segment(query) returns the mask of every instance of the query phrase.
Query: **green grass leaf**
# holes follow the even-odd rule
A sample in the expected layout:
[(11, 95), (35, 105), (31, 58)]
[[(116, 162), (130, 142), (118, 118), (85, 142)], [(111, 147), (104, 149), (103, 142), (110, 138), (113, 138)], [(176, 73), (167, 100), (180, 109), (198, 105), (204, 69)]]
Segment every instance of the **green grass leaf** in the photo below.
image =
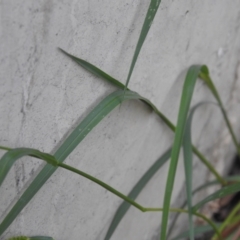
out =
[(161, 0), (151, 0), (146, 16), (144, 21), (140, 35), (135, 50), (132, 61), (130, 67), (126, 82), (125, 87), (127, 89), (132, 73), (136, 62), (142, 46), (145, 40), (149, 30), (151, 26), (154, 19), (156, 13), (160, 4)]
[[(109, 75), (90, 63), (87, 62), (68, 53), (61, 49), (60, 50), (74, 61), (84, 68), (86, 70), (87, 70), (92, 73), (96, 76), (101, 78), (115, 86), (123, 90), (124, 90), (125, 86), (120, 82), (114, 78)], [(139, 95), (139, 99), (151, 108), (167, 125), (171, 130), (175, 131), (175, 127), (164, 114), (162, 114), (152, 102), (145, 98)], [(127, 90), (131, 91), (130, 89)], [(84, 61), (84, 65), (83, 63)]]
[[(96, 76), (100, 77), (115, 86), (119, 88), (124, 90), (124, 85), (116, 79), (112, 77), (95, 66), (90, 63), (89, 63), (66, 52), (62, 50), (63, 54), (64, 53), (86, 70), (90, 71), (92, 73)], [(196, 155), (209, 170), (216, 178), (220, 182), (224, 185), (225, 183), (223, 178), (219, 175), (215, 169), (200, 151), (194, 146), (193, 147), (193, 151)], [(155, 112), (164, 122), (172, 131), (175, 131), (175, 127), (176, 128), (172, 122), (153, 105), (155, 104), (152, 103), (147, 99), (143, 97), (140, 100), (146, 104), (155, 111)]]
[(212, 93), (213, 95), (216, 99), (220, 107), (225, 121), (230, 133), (239, 156), (240, 156), (240, 146), (234, 132), (230, 122), (228, 118), (227, 113), (223, 105), (222, 101), (218, 92), (210, 76), (209, 71), (207, 67), (208, 66), (204, 66), (204, 67), (201, 72), (199, 76), (206, 84)]
[(22, 157), (27, 156), (33, 156), (33, 157), (41, 159), (54, 166), (57, 166), (58, 163), (54, 156), (50, 155), (51, 154), (44, 153), (34, 149), (24, 148), (15, 148), (17, 149), (13, 149), (5, 153), (0, 160), (0, 186), (1, 186), (5, 178), (15, 161)]
[[(205, 226), (200, 226), (194, 227), (194, 230), (195, 236), (201, 235), (200, 236), (207, 232), (212, 231), (212, 226), (210, 225), (203, 225)], [(185, 239), (189, 236), (189, 231), (187, 231), (180, 233), (180, 234), (170, 240), (174, 240)], [(216, 224), (217, 227), (221, 225), (220, 224)]]
[[(170, 148), (151, 166), (136, 184), (128, 195), (128, 197), (134, 200), (136, 199), (139, 194), (149, 181), (154, 175), (163, 165), (170, 157), (171, 152), (171, 148)], [(105, 236), (104, 240), (110, 240), (111, 237), (120, 222), (130, 207), (131, 206), (128, 202), (123, 202), (119, 207), (116, 212)]]
[[(193, 195), (202, 190), (206, 188), (210, 187), (214, 185), (220, 185), (219, 181), (215, 180), (211, 181), (210, 181), (203, 184), (196, 188), (192, 191), (192, 195)], [(180, 214), (181, 213), (176, 213), (176, 217), (175, 215), (173, 222), (172, 220), (171, 225), (169, 228), (168, 236), (169, 235), (170, 235), (174, 228), (174, 226)], [(240, 182), (240, 176), (238, 175), (234, 175), (236, 176), (230, 176), (223, 179), (227, 182), (230, 181), (235, 181)], [(184, 209), (187, 204), (187, 201), (183, 201), (185, 202), (179, 207), (182, 209)]]
[(194, 240), (194, 227), (193, 222), (191, 209), (192, 207), (192, 151), (191, 128), (193, 116), (198, 107), (202, 106), (204, 104), (209, 103), (211, 102), (201, 102), (192, 107), (191, 109), (186, 123), (186, 127), (185, 132), (183, 138), (183, 144), (184, 164), (185, 171), (186, 181), (187, 203), (189, 212), (189, 229), (190, 236), (189, 236), (191, 240)]
[(174, 141), (171, 154), (171, 159), (168, 174), (166, 186), (165, 190), (163, 210), (162, 218), (161, 235), (161, 240), (165, 240), (167, 231), (168, 222), (168, 218), (171, 200), (171, 196), (172, 194), (176, 171), (178, 160), (180, 150), (186, 125), (186, 122), (188, 113), (193, 92), (196, 81), (201, 70), (202, 66), (191, 66), (188, 70), (185, 80), (182, 93), (179, 110), (177, 123)]
[[(108, 96), (100, 102), (74, 130), (58, 149), (54, 155), (54, 156), (60, 163), (64, 161), (68, 156), (75, 148), (100, 121), (110, 112), (123, 101), (131, 99), (139, 99), (139, 95), (136, 93), (127, 90), (123, 100), (123, 91), (121, 90), (113, 93)], [(55, 171), (58, 168), (47, 164), (35, 178), (16, 203), (4, 219), (0, 225), (0, 237), (17, 216), (20, 212), (27, 204), (45, 183)]]
[(196, 211), (202, 207), (205, 204), (216, 199), (221, 198), (222, 198), (231, 194), (233, 194), (239, 191), (240, 191), (240, 183), (236, 183), (228, 186), (226, 186), (210, 195), (199, 202), (192, 208), (192, 211)]
[[(160, 209), (147, 209), (143, 207), (142, 206), (123, 194), (115, 189), (109, 185), (94, 177), (80, 170), (66, 164), (57, 161), (54, 156), (44, 153), (41, 152), (37, 150), (28, 148), (17, 148), (15, 149), (11, 149), (5, 154), (3, 156), (0, 160), (1, 171), (0, 173), (2, 178), (0, 179), (1, 181), (2, 182), (16, 160), (20, 158), (25, 156), (29, 156), (41, 159), (54, 166), (58, 166), (65, 169), (84, 177), (101, 186), (129, 203), (137, 208), (142, 211), (160, 211)], [(24, 238), (28, 238), (26, 237), (21, 237)]]
[[(214, 181), (210, 181), (205, 183), (201, 185), (195, 189), (194, 188), (193, 194), (194, 194), (208, 187), (215, 185), (220, 184), (217, 180), (212, 180)], [(240, 177), (239, 175), (235, 175), (233, 176), (229, 176), (224, 178), (224, 179), (226, 182), (233, 181), (240, 182)]]
[[(117, 80), (112, 77), (95, 66), (83, 60), (63, 51), (63, 53), (64, 53), (74, 61), (79, 64), (85, 69), (89, 71), (95, 75), (96, 76), (100, 77), (105, 80), (117, 87), (121, 89), (124, 89), (124, 85)], [(215, 169), (202, 153), (198, 151), (198, 150), (195, 146), (191, 146), (193, 151), (207, 168), (214, 174), (216, 178), (221, 184), (225, 184), (226, 183), (224, 179), (217, 173)], [(156, 108), (154, 104), (151, 103), (148, 99), (141, 97), (140, 100), (142, 101), (155, 111), (155, 112), (164, 122), (172, 131), (175, 131), (176, 127), (172, 124), (170, 120)], [(116, 226), (117, 228), (116, 224), (112, 223), (111, 226), (111, 229), (113, 225), (115, 230)], [(115, 222), (115, 217), (114, 220)]]
[(117, 87), (121, 89), (124, 89), (125, 85), (120, 82), (106, 73), (102, 71), (102, 70), (82, 59), (76, 57), (68, 53), (62, 49), (60, 48), (58, 48), (60, 51), (69, 57), (74, 61), (85, 69), (89, 72), (93, 74), (98, 77), (108, 81), (109, 82)]
[(191, 210), (192, 206), (192, 148), (191, 131), (191, 127), (193, 115), (198, 106), (202, 105), (202, 103), (198, 103), (195, 107), (191, 109), (188, 119), (187, 119), (185, 131), (183, 137), (183, 144), (182, 142), (183, 147), (184, 161), (185, 174), (186, 182), (187, 202), (189, 213), (189, 236), (190, 240), (194, 240), (194, 227), (192, 214)]

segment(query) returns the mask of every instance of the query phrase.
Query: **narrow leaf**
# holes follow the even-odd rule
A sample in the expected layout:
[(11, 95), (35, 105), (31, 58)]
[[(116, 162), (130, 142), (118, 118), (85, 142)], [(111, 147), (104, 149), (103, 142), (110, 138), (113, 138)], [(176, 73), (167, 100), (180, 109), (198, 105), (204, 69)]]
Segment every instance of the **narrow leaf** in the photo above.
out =
[[(212, 181), (210, 181), (203, 184), (196, 188), (193, 192), (193, 194), (194, 194), (200, 191), (201, 190), (211, 186), (214, 185), (221, 184), (218, 181), (214, 180)], [(239, 175), (235, 175), (233, 176), (229, 176), (224, 178), (224, 179), (226, 182), (233, 181), (240, 182), (240, 177)]]
[(237, 138), (234, 132), (230, 122), (228, 118), (227, 113), (223, 105), (222, 101), (218, 92), (210, 76), (209, 71), (207, 67), (208, 66), (204, 66), (204, 67), (201, 72), (199, 76), (206, 84), (212, 93), (213, 95), (216, 99), (220, 107), (225, 121), (230, 133), (239, 156), (240, 156), (240, 146), (238, 142)]
[(188, 212), (189, 218), (189, 236), (191, 240), (194, 240), (194, 227), (192, 214), (191, 210), (192, 206), (192, 148), (191, 131), (191, 127), (193, 115), (198, 106), (202, 105), (202, 103), (201, 103), (199, 104), (198, 104), (190, 111), (188, 119), (187, 119), (185, 132), (183, 138), (183, 144), (184, 162), (185, 174), (186, 182), (187, 202), (189, 213)]
[(186, 123), (186, 127), (183, 139), (183, 144), (184, 162), (186, 181), (187, 201), (187, 202), (189, 213), (189, 227), (190, 239), (194, 240), (194, 227), (192, 218), (192, 214), (191, 210), (192, 206), (192, 148), (191, 131), (192, 119), (194, 114), (198, 107), (202, 106), (204, 104), (209, 103), (211, 102), (201, 102), (197, 104), (191, 109)]
[[(203, 184), (198, 187), (192, 191), (192, 195), (193, 195), (202, 190), (206, 188), (210, 187), (214, 185), (218, 185), (220, 184), (219, 181), (215, 180), (211, 181), (210, 181)], [(174, 228), (174, 226), (180, 214), (181, 213), (176, 213), (176, 214), (173, 221), (171, 223), (171, 227), (170, 225), (168, 235), (170, 235)], [(240, 182), (240, 176), (238, 175), (234, 175), (236, 176), (231, 176), (227, 177), (223, 180), (227, 181), (225, 182), (232, 181)], [(182, 209), (184, 209), (187, 204), (187, 201), (183, 201), (185, 202), (179, 207)]]
[[(67, 53), (63, 51), (65, 53), (70, 57), (77, 63), (79, 64), (85, 69), (89, 71), (95, 75), (100, 77), (117, 87), (124, 90), (124, 85), (120, 82), (90, 63), (86, 62), (81, 59)], [(222, 177), (217, 173), (215, 169), (210, 163), (198, 149), (194, 146), (193, 147), (193, 151), (195, 154), (216, 178), (218, 181), (224, 185), (225, 183)], [(155, 111), (155, 112), (164, 122), (172, 131), (175, 131), (175, 127), (167, 117), (163, 114), (155, 107), (153, 103), (152, 103), (147, 99), (143, 97), (140, 100), (146, 104)], [(81, 61), (84, 61), (84, 64), (80, 64), (83, 62)]]
[[(99, 103), (75, 129), (59, 148), (54, 155), (58, 162), (63, 162), (74, 149), (99, 122), (110, 112), (118, 105), (123, 101), (131, 99), (139, 99), (139, 94), (129, 91), (126, 92), (123, 100), (123, 91), (121, 90), (113, 93), (108, 96)], [(20, 212), (27, 204), (44, 184), (50, 177), (54, 173), (57, 168), (50, 165), (46, 165), (35, 178), (16, 203), (4, 219), (0, 225), (0, 237), (17, 216)]]
[(226, 186), (212, 194), (205, 198), (195, 205), (192, 209), (193, 211), (197, 211), (199, 209), (205, 204), (216, 199), (221, 198), (222, 198), (229, 195), (237, 192), (240, 191), (240, 183), (236, 183), (228, 186)]
[[(121, 88), (119, 89), (124, 89), (124, 85), (117, 80), (113, 78), (107, 74), (90, 63), (85, 62), (85, 60), (83, 65), (83, 60), (78, 58), (63, 51), (65, 53), (70, 57), (77, 63), (79, 64), (85, 69), (89, 71), (95, 75), (100, 77), (109, 82), (115, 86)], [(198, 151), (197, 147), (192, 146), (193, 151), (207, 168), (214, 174), (219, 183), (225, 184), (225, 180), (217, 173), (215, 169), (202, 153)], [(175, 126), (170, 122), (168, 118), (157, 109), (154, 104), (151, 103), (148, 99), (141, 97), (140, 98), (141, 102), (142, 101), (155, 111), (155, 112), (165, 123), (172, 131), (175, 131)], [(113, 233), (111, 229), (116, 228), (118, 224), (115, 224), (115, 216), (114, 219), (110, 227), (109, 231), (106, 236), (107, 237), (109, 233), (109, 236)], [(201, 69), (204, 69), (205, 65), (204, 67)]]
[[(194, 228), (194, 230), (195, 236), (199, 235), (202, 236), (202, 235), (211, 231), (212, 231), (212, 226), (208, 225), (203, 225), (205, 226), (198, 226)], [(189, 230), (181, 233), (177, 236), (171, 239), (172, 240), (186, 239), (189, 235)], [(217, 227), (221, 225), (220, 224), (216, 224)]]
[(54, 166), (57, 166), (58, 163), (54, 156), (50, 155), (51, 154), (44, 153), (34, 149), (24, 148), (15, 148), (17, 149), (13, 149), (5, 153), (0, 160), (0, 186), (1, 186), (5, 178), (15, 161), (22, 157), (27, 156), (32, 156), (41, 159)]
[(76, 57), (70, 54), (63, 50), (64, 49), (59, 48), (60, 51), (69, 57), (78, 64), (88, 71), (92, 73), (96, 76), (105, 80), (106, 80), (117, 87), (121, 89), (124, 89), (124, 84), (123, 84), (100, 69), (84, 60)]
[(127, 78), (125, 86), (125, 89), (127, 89), (132, 73), (136, 62), (142, 46), (145, 40), (149, 30), (151, 26), (154, 19), (156, 13), (160, 4), (161, 0), (151, 0), (142, 28), (138, 42), (136, 46), (135, 50), (131, 64)]
[(166, 238), (169, 211), (170, 207), (171, 199), (176, 171), (178, 160), (180, 149), (181, 148), (184, 131), (185, 129), (187, 116), (191, 100), (195, 84), (202, 66), (191, 66), (188, 70), (185, 80), (183, 88), (179, 111), (174, 141), (171, 154), (171, 158), (166, 185), (164, 199), (164, 207), (162, 217), (161, 236), (161, 240), (165, 240)]
[[(145, 186), (154, 175), (163, 165), (170, 157), (171, 151), (171, 149), (168, 149), (155, 163), (151, 166), (136, 184), (128, 195), (128, 197), (134, 200), (136, 199), (139, 194)], [(109, 240), (120, 222), (130, 207), (130, 204), (126, 202), (123, 202), (119, 207), (116, 212), (114, 216), (110, 226), (104, 239), (105, 240)]]

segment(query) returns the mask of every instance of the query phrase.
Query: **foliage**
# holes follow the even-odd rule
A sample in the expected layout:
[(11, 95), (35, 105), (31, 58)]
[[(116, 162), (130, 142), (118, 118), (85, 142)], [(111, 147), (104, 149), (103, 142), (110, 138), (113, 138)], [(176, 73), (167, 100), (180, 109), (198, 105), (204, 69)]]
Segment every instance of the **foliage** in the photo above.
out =
[[(161, 230), (160, 234), (162, 240), (167, 239), (168, 217), (169, 211), (188, 214), (189, 218), (189, 231), (175, 238), (179, 239), (188, 235), (193, 240), (195, 235), (200, 232), (203, 232), (212, 228), (215, 233), (214, 239), (223, 239), (223, 235), (224, 229), (239, 220), (236, 215), (239, 208), (239, 204), (233, 211), (228, 218), (220, 227), (197, 211), (205, 204), (215, 199), (235, 193), (240, 190), (239, 184), (240, 178), (235, 178), (236, 183), (228, 185), (229, 180), (222, 177), (211, 164), (209, 160), (192, 144), (191, 137), (191, 124), (194, 111), (204, 103), (199, 103), (190, 110), (190, 106), (195, 84), (198, 78), (203, 80), (215, 98), (231, 135), (239, 155), (240, 148), (224, 107), (219, 94), (211, 79), (207, 66), (203, 65), (194, 65), (189, 67), (185, 78), (176, 126), (161, 112), (157, 108), (151, 101), (132, 91), (128, 87), (129, 82), (136, 62), (142, 47), (160, 4), (160, 0), (151, 0), (129, 70), (128, 76), (125, 85), (112, 77), (95, 66), (60, 49), (66, 55), (86, 70), (116, 86), (119, 90), (112, 93), (103, 99), (78, 125), (69, 136), (61, 145), (53, 155), (41, 152), (35, 149), (25, 148), (20, 148), (12, 149), (0, 145), (0, 149), (7, 151), (0, 160), (0, 187), (3, 182), (7, 174), (16, 160), (25, 156), (29, 156), (46, 161), (46, 165), (35, 178), (6, 216), (0, 225), (0, 237), (22, 210), (56, 170), (60, 167), (82, 176), (92, 181), (116, 195), (124, 200), (117, 210), (105, 237), (105, 240), (109, 240), (120, 222), (130, 207), (131, 205), (143, 212), (152, 211), (162, 211)], [(133, 100), (140, 101), (152, 109), (159, 118), (161, 118), (168, 128), (175, 132), (174, 144), (162, 155), (156, 161), (145, 173), (127, 196), (107, 184), (92, 176), (82, 171), (65, 164), (64, 161), (98, 123), (102, 121), (110, 112), (124, 101)], [(145, 207), (134, 201), (148, 182), (154, 175), (169, 159), (170, 163), (165, 191), (163, 208)], [(180, 150), (183, 146), (186, 182), (187, 198), (186, 204), (181, 209), (170, 209), (171, 198)], [(191, 186), (192, 178), (192, 153), (194, 153), (216, 178), (215, 182), (207, 184), (198, 189), (193, 191)], [(223, 188), (208, 196), (193, 206), (192, 201), (192, 195), (201, 189), (217, 183), (221, 184)], [(193, 223), (193, 215), (200, 217), (208, 223), (203, 227), (195, 227)], [(31, 240), (29, 239), (49, 240), (53, 238), (47, 237), (22, 237), (11, 238), (8, 240)], [(187, 203), (187, 209), (184, 208)]]

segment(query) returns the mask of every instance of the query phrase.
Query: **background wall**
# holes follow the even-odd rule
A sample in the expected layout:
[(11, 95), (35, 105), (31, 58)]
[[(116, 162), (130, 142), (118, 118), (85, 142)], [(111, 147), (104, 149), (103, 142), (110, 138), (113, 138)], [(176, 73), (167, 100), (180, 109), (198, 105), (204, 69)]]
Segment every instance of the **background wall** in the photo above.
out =
[[(94, 64), (124, 83), (148, 6), (148, 1), (133, 0), (111, 1), (48, 0), (36, 1), (26, 0), (22, 1), (2, 0), (0, 4), (1, 18), (0, 53), (0, 144), (12, 147), (30, 147), (53, 153), (57, 146), (100, 100), (116, 89), (88, 73), (58, 51), (59, 47)], [(148, 98), (175, 123), (185, 70), (192, 64), (205, 64), (209, 66), (212, 78), (220, 93), (235, 130), (239, 132), (240, 50), (240, 4), (238, 0), (226, 1), (222, 0), (202, 1), (187, 0), (173, 1), (162, 0), (160, 7), (144, 44), (128, 87)], [(110, 114), (90, 133), (70, 156), (66, 162), (108, 183), (119, 190), (127, 194), (150, 165), (172, 144), (173, 134), (142, 102), (130, 101), (124, 103)], [(103, 239), (114, 213), (121, 202), (117, 197), (88, 180), (60, 169), (55, 173), (8, 229), (3, 239), (15, 235), (49, 235), (58, 240)], [(220, 172), (226, 170), (234, 153), (233, 145), (218, 109), (210, 106), (204, 106), (197, 112), (194, 123), (193, 141), (212, 161)], [(29, 183), (43, 166), (42, 162), (30, 158), (20, 160), (15, 164), (0, 190), (0, 220), (4, 217)], [(117, 229), (112, 239), (145, 239), (157, 239), (161, 217), (159, 213), (142, 213), (132, 207)], [(162, 206), (165, 183), (168, 166), (167, 163), (154, 177), (136, 200), (144, 206)], [(184, 181), (183, 165), (180, 159), (173, 197), (173, 202), (177, 205)], [(195, 159), (194, 187), (211, 178), (205, 168)], [(198, 81), (194, 95), (193, 104), (201, 100), (214, 100), (202, 81)]]

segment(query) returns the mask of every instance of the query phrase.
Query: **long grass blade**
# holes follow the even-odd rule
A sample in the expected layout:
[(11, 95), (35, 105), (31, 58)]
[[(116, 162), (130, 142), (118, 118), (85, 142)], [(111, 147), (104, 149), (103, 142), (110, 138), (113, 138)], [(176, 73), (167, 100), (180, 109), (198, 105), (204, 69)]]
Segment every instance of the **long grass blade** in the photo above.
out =
[(7, 152), (3, 156), (0, 160), (1, 173), (1, 181), (2, 183), (4, 179), (16, 160), (20, 159), (21, 157), (28, 156), (34, 157), (43, 160), (52, 165), (56, 167), (57, 166), (68, 170), (84, 177), (92, 181), (106, 189), (121, 198), (137, 208), (142, 211), (145, 211), (145, 208), (135, 202), (131, 199), (115, 189), (109, 185), (90, 175), (84, 172), (73, 167), (57, 161), (54, 156), (39, 151), (34, 149), (26, 148), (15, 148), (17, 149), (12, 149)]
[(240, 156), (240, 146), (236, 137), (234, 133), (233, 129), (229, 120), (225, 109), (219, 94), (210, 76), (209, 71), (206, 65), (202, 70), (199, 76), (206, 84), (212, 93), (213, 95), (216, 99), (220, 107), (225, 121), (230, 133), (237, 151), (239, 156)]
[[(210, 181), (203, 184), (198, 187), (192, 191), (192, 195), (193, 195), (202, 190), (206, 188), (210, 187), (214, 185), (218, 185), (220, 184), (219, 181), (215, 180), (211, 181)], [(240, 182), (240, 176), (238, 175), (234, 175), (236, 176), (230, 176), (223, 179), (227, 182), (231, 181)], [(171, 222), (171, 226), (169, 228), (168, 235), (170, 235), (173, 230), (175, 224), (180, 214), (178, 213), (176, 213), (176, 214), (173, 221)], [(179, 207), (182, 209), (184, 209), (187, 204), (187, 201), (183, 201), (185, 202)]]
[[(212, 226), (210, 225), (203, 225), (205, 226), (200, 226), (194, 227), (194, 230), (195, 236), (200, 235), (202, 235), (210, 231), (212, 231)], [(189, 235), (189, 231), (185, 231), (181, 233), (175, 237), (170, 240), (173, 240), (186, 239)], [(221, 224), (216, 224), (217, 227), (221, 226), (219, 225)]]
[(183, 147), (184, 159), (184, 163), (186, 179), (187, 202), (189, 213), (189, 227), (190, 239), (194, 240), (194, 227), (193, 223), (191, 210), (192, 206), (192, 150), (191, 146), (192, 146), (191, 134), (191, 130), (192, 120), (194, 113), (198, 107), (202, 106), (204, 104), (209, 103), (211, 102), (201, 102), (197, 104), (191, 109), (187, 120), (186, 127), (183, 139)]
[[(64, 51), (61, 51), (64, 53), (74, 61), (79, 64), (85, 69), (89, 71), (95, 75), (109, 82), (115, 86), (121, 89), (124, 89), (124, 85), (118, 81), (95, 66), (91, 64)], [(225, 180), (217, 173), (215, 169), (210, 163), (204, 156), (196, 147), (192, 146), (193, 151), (207, 168), (214, 174), (216, 178), (222, 185), (226, 184)], [(141, 97), (140, 100), (141, 100), (155, 111), (155, 112), (165, 123), (172, 131), (175, 131), (175, 127), (165, 116), (165, 115), (160, 112), (148, 99)], [(117, 224), (115, 227), (115, 217), (113, 222), (110, 227), (111, 229), (113, 225), (115, 230), (117, 226)], [(108, 230), (110, 234), (110, 232), (112, 230)]]
[(24, 156), (32, 156), (38, 158), (39, 158), (54, 166), (57, 166), (58, 162), (57, 161), (52, 155), (45, 153), (43, 153), (39, 151), (34, 149), (24, 148), (15, 148), (17, 149), (13, 149), (5, 153), (0, 160), (0, 186), (1, 186), (5, 178), (15, 161)]
[[(217, 227), (214, 222), (213, 222), (204, 215), (196, 212), (193, 212), (193, 214), (204, 220), (207, 224), (211, 226), (214, 231), (215, 233), (216, 231), (218, 238), (219, 236), (219, 240), (223, 240)], [(171, 212), (186, 213), (188, 213), (188, 211), (183, 209), (175, 209), (177, 210), (171, 209)]]
[(135, 50), (132, 61), (130, 67), (126, 82), (124, 91), (127, 89), (132, 73), (136, 62), (142, 46), (145, 40), (149, 30), (151, 26), (157, 11), (160, 4), (161, 0), (151, 0), (142, 28)]
[[(96, 106), (88, 115), (75, 129), (59, 148), (54, 155), (54, 156), (59, 162), (63, 162), (66, 158), (75, 148), (98, 123), (110, 112), (118, 105), (124, 100), (133, 99), (138, 99), (139, 95), (133, 92), (127, 91), (125, 94), (123, 100), (123, 92), (124, 91), (120, 90), (109, 95)], [(25, 191), (4, 219), (0, 225), (0, 237), (17, 216), (20, 212), (27, 204), (44, 184), (50, 177), (54, 173), (57, 168), (50, 165), (46, 165), (40, 172)]]
[(193, 115), (198, 106), (202, 105), (204, 103), (200, 103), (191, 109), (186, 124), (186, 126), (183, 138), (183, 144), (184, 162), (185, 174), (186, 182), (187, 202), (189, 213), (189, 236), (190, 240), (194, 240), (194, 228), (193, 219), (191, 211), (192, 205), (192, 148), (191, 131), (191, 127)]
[[(1, 159), (2, 162), (9, 160), (11, 163), (9, 168), (5, 168), (5, 171), (8, 172), (15, 161), (20, 158), (25, 156), (29, 156), (41, 159), (46, 161), (50, 164), (61, 167), (84, 177), (92, 181), (106, 189), (124, 200), (138, 209), (143, 212), (152, 212), (161, 211), (164, 209), (160, 208), (147, 208), (142, 206), (136, 202), (132, 199), (126, 196), (109, 185), (94, 177), (84, 172), (73, 167), (57, 161), (54, 156), (40, 152), (40, 151), (33, 149), (22, 148), (18, 148), (16, 149), (10, 149)], [(156, 168), (155, 170), (154, 167), (158, 167), (164, 163), (169, 158), (170, 152), (167, 151), (165, 155), (161, 158), (162, 161), (158, 161), (150, 170), (152, 171), (145, 174), (145, 179), (147, 179), (152, 176), (150, 175), (155, 172), (156, 172)], [(183, 213), (187, 213), (188, 211), (181, 209), (170, 209), (170, 211)], [(20, 239), (24, 240), (29, 238), (22, 236), (20, 237), (12, 238), (15, 239)], [(137, 194), (138, 190), (139, 189), (135, 189), (135, 192), (131, 192), (133, 196)], [(205, 219), (204, 217), (197, 213), (195, 213), (196, 215)], [(35, 238), (40, 238), (38, 237), (32, 237)], [(141, 187), (140, 185), (137, 187)]]
[[(128, 195), (128, 197), (134, 200), (136, 199), (136, 198), (148, 182), (154, 175), (163, 165), (170, 157), (171, 152), (171, 148), (170, 148), (151, 166), (136, 184)], [(123, 202), (119, 207), (116, 212), (105, 236), (104, 240), (109, 240), (120, 222), (130, 207), (130, 204), (126, 202)]]
[[(120, 82), (116, 79), (112, 77), (95, 66), (90, 63), (89, 63), (66, 52), (62, 50), (63, 54), (64, 53), (74, 61), (80, 65), (80, 66), (94, 74), (94, 75), (102, 78), (102, 79), (107, 81), (117, 87), (123, 90), (125, 86)], [(194, 146), (193, 147), (193, 151), (195, 154), (216, 178), (223, 185), (227, 184), (226, 183), (222, 177), (220, 175), (210, 163), (198, 149)], [(146, 104), (155, 111), (155, 112), (164, 122), (172, 131), (175, 131), (175, 127), (173, 123), (163, 114), (155, 107), (153, 103), (152, 103), (147, 99), (143, 97), (140, 100)]]
[[(200, 191), (206, 188), (214, 185), (219, 185), (220, 183), (216, 180), (212, 180), (214, 181), (210, 181), (205, 183), (201, 185), (195, 189), (193, 190), (193, 194), (195, 194)], [(229, 176), (224, 178), (225, 181), (228, 182), (232, 181), (239, 182), (240, 182), (240, 177), (239, 175), (235, 175), (233, 176)]]
[[(112, 187), (96, 178), (82, 171), (65, 164), (57, 161), (53, 155), (46, 154), (34, 149), (19, 148), (17, 149), (10, 149), (8, 153), (4, 155), (0, 161), (4, 162), (4, 159), (9, 159), (11, 156), (10, 162), (12, 167), (12, 163), (21, 157), (25, 156), (25, 155), (41, 159), (46, 161), (50, 164), (61, 167), (78, 174), (92, 181), (106, 189), (124, 200), (138, 209), (143, 212), (150, 212), (163, 211), (163, 208), (147, 208), (142, 206), (136, 202), (132, 199), (126, 196)], [(150, 178), (152, 174), (153, 174), (157, 171), (156, 168), (158, 168), (168, 160), (170, 153), (170, 149), (161, 157), (161, 161), (157, 161), (152, 167), (145, 175), (145, 179), (146, 180), (142, 179), (142, 184)], [(215, 225), (208, 219), (202, 215), (198, 213), (194, 213), (195, 215), (200, 217), (211, 225), (215, 229), (216, 229)], [(174, 212), (185, 213), (189, 212), (183, 209), (170, 209), (170, 211)], [(133, 198), (140, 191), (136, 188), (142, 186), (139, 184), (132, 193)], [(14, 239), (20, 239), (24, 240), (30, 238), (24, 237), (15, 237)], [(50, 237), (40, 237), (48, 239)], [(10, 170), (6, 168), (6, 172)]]
[(210, 195), (199, 202), (192, 208), (192, 211), (196, 211), (202, 207), (205, 204), (216, 199), (221, 198), (222, 198), (231, 194), (233, 194), (239, 191), (240, 191), (240, 184), (238, 183), (233, 184), (228, 186), (226, 186)]
[(162, 216), (161, 236), (161, 240), (165, 240), (166, 239), (168, 220), (169, 211), (170, 207), (171, 199), (175, 177), (178, 160), (180, 150), (182, 143), (188, 113), (193, 92), (196, 81), (201, 70), (202, 66), (191, 66), (188, 70), (185, 80), (183, 88), (179, 111), (178, 116), (177, 124), (174, 141), (171, 154), (171, 158), (166, 185), (164, 199), (164, 208)]
[(108, 81), (109, 82), (117, 87), (121, 89), (124, 89), (125, 85), (120, 82), (106, 73), (104, 72), (100, 69), (84, 60), (76, 57), (68, 53), (62, 49), (60, 48), (58, 48), (60, 51), (69, 57), (74, 61), (80, 65), (89, 72), (93, 74), (98, 77)]

